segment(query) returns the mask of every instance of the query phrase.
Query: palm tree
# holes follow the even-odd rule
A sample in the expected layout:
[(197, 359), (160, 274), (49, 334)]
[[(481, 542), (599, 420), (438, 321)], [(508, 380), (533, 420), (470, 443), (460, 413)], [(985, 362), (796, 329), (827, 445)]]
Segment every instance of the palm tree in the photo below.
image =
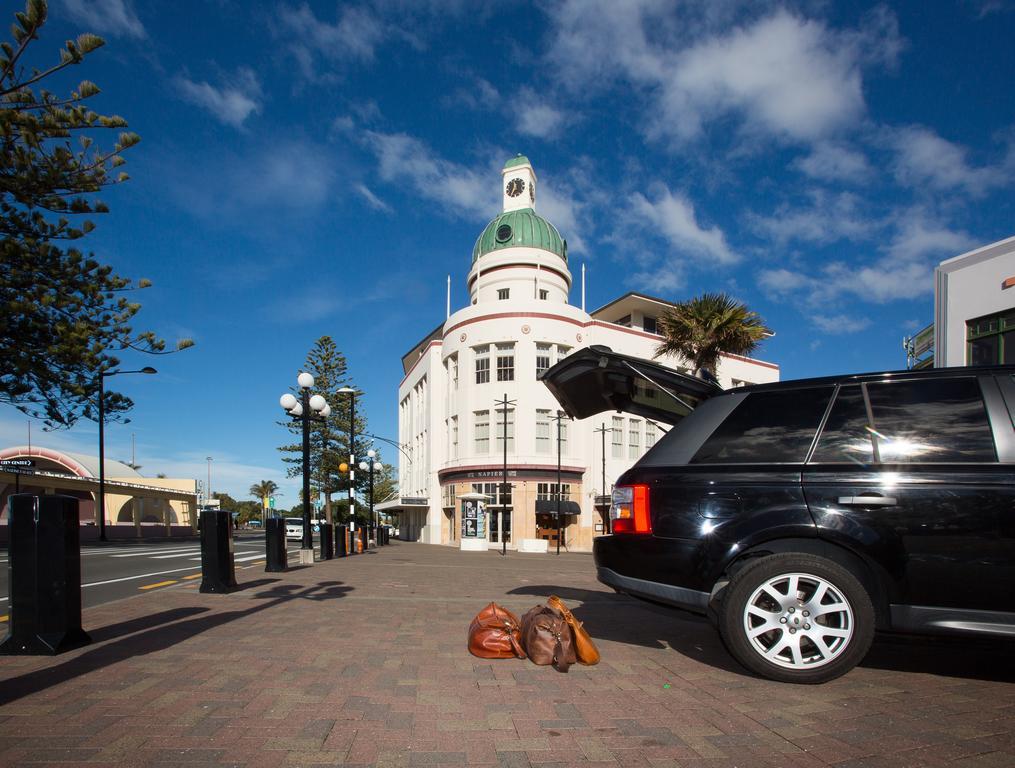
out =
[(720, 357), (724, 354), (746, 355), (756, 348), (764, 336), (772, 334), (760, 316), (724, 293), (708, 293), (676, 304), (658, 317), (658, 327), (665, 340), (655, 350), (655, 358), (670, 353), (687, 359), (698, 377), (707, 372), (714, 377)]
[(252, 484), (248, 492), (252, 496), (259, 500), (262, 500), (272, 496), (281, 495), (278, 491), (278, 486), (273, 480), (263, 480), (258, 483)]

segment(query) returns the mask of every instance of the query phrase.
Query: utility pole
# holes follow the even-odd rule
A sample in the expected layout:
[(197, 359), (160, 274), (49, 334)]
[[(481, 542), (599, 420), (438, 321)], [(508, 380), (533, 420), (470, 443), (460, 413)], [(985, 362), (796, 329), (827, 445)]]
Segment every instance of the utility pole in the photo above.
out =
[[(600, 427), (593, 432), (601, 435), (602, 451), (601, 450), (602, 468), (602, 495), (606, 497), (606, 448), (605, 437), (607, 432), (613, 432), (613, 428), (607, 428), (605, 422)], [(601, 510), (600, 515), (602, 520), (605, 533), (609, 533), (607, 526), (607, 519)]]

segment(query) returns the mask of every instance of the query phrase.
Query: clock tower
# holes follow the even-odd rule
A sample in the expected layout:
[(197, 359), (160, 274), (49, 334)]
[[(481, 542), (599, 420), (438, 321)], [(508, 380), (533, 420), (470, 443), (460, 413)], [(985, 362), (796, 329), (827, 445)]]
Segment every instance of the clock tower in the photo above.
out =
[(536, 175), (527, 157), (520, 154), (506, 163), (502, 172), (503, 211), (507, 212), (529, 208), (534, 209), (536, 182)]

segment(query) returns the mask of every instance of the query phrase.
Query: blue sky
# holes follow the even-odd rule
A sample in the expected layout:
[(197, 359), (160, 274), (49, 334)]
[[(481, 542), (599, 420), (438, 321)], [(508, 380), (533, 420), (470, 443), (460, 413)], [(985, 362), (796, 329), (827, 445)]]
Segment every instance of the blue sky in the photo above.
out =
[[(375, 434), (396, 436), (400, 356), (444, 318), (446, 275), (452, 275), (452, 309), (467, 303), (465, 281), (475, 237), (499, 210), (501, 165), (519, 151), (531, 158), (540, 180), (538, 208), (567, 238), (575, 278), (585, 262), (589, 310), (633, 289), (675, 300), (722, 289), (749, 303), (777, 333), (758, 355), (781, 365), (783, 378), (904, 367), (901, 338), (932, 321), (932, 267), (943, 259), (1015, 233), (1015, 10), (1010, 0), (968, 0), (894, 3), (613, 0), (476, 3), (450, 0), (258, 3), (236, 0), (178, 4), (146, 0), (51, 0), (51, 16), (30, 64), (53, 60), (62, 41), (87, 30), (104, 36), (108, 44), (70, 72), (66, 84), (89, 78), (103, 88), (94, 108), (123, 115), (143, 141), (127, 154), (130, 182), (103, 194), (112, 209), (84, 243), (122, 275), (150, 278), (137, 324), (170, 338), (193, 337), (196, 348), (156, 360), (124, 359), (127, 368), (154, 363), (161, 373), (113, 380), (136, 401), (131, 423), (107, 429), (107, 457), (129, 459), (132, 433), (143, 473), (204, 478), (212, 455), (212, 487), (243, 498), (251, 482), (273, 478), (283, 486), (285, 505), (296, 503), (298, 480), (287, 480), (275, 447), (285, 440), (278, 405), (317, 336), (331, 334), (345, 355)], [(49, 435), (32, 425), (33, 443), (95, 453), (98, 428), (83, 424)], [(0, 443), (25, 443), (29, 419), (8, 406), (0, 410)]]

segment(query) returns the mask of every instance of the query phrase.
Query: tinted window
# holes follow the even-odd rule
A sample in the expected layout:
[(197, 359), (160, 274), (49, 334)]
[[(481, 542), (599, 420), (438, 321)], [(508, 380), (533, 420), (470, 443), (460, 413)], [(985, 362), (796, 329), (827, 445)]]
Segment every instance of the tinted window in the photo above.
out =
[(812, 442), (833, 390), (829, 387), (750, 393), (711, 435), (693, 457), (690, 463), (768, 463), (803, 462)]
[(873, 413), (875, 433), (882, 462), (987, 462), (996, 460), (992, 436), (978, 382), (970, 378), (932, 379), (867, 385)]
[(868, 420), (862, 392), (859, 385), (841, 387), (811, 459), (811, 462), (869, 464), (874, 461), (872, 434), (868, 428)]

